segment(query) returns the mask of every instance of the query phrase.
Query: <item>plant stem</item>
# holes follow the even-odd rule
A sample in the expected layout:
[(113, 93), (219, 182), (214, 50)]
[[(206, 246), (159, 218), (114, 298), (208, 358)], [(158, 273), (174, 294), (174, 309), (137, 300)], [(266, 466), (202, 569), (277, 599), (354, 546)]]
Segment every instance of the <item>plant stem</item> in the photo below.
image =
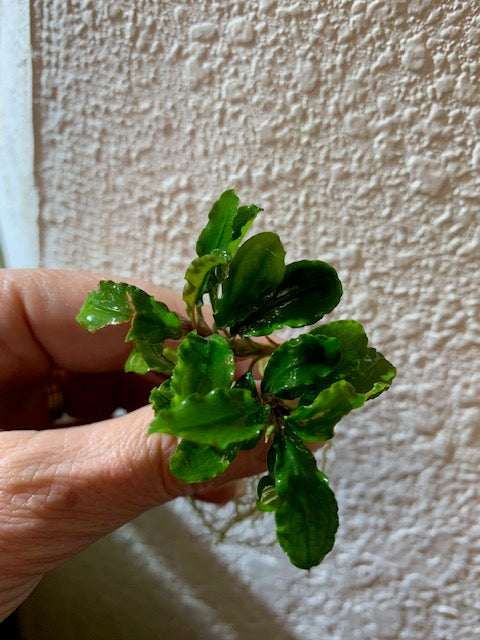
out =
[(258, 356), (260, 358), (269, 356), (274, 352), (278, 345), (272, 346), (272, 345), (254, 341), (249, 338), (239, 338), (231, 341), (231, 347), (236, 357), (241, 359)]

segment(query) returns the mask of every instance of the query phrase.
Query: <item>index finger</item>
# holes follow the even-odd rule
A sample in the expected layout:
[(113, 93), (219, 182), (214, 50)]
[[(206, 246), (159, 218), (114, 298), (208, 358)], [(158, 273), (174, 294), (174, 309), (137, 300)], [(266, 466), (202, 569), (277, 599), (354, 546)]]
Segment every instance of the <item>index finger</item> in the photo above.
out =
[[(40, 269), (11, 270), (3, 268), (0, 272), (0, 383), (18, 378), (33, 379), (46, 374), (52, 367), (79, 372), (103, 372), (121, 370), (130, 349), (124, 340), (128, 327), (124, 325), (106, 328), (95, 334), (90, 334), (77, 323), (75, 319), (89, 291), (96, 288), (101, 279), (112, 279), (109, 275), (75, 271)], [(180, 312), (182, 307), (180, 297), (164, 287), (129, 278), (116, 278), (139, 286), (167, 304), (171, 310)]]

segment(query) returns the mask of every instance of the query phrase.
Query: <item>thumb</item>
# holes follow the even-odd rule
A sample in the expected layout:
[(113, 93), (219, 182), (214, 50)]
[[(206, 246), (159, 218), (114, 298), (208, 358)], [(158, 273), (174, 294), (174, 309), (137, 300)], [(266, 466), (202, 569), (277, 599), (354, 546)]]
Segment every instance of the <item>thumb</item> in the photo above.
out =
[(0, 566), (8, 571), (10, 561), (14, 570), (20, 573), (29, 566), (36, 573), (43, 573), (100, 537), (152, 506), (182, 493), (180, 486), (165, 473), (165, 462), (174, 446), (173, 438), (146, 438), (146, 429), (152, 415), (148, 406), (119, 418), (84, 426), (35, 431), (8, 431), (0, 433), (2, 464), (0, 468)]
[(265, 454), (263, 450), (243, 452), (228, 471), (213, 482), (191, 485), (182, 483), (171, 475), (168, 464), (176, 446), (176, 439), (170, 436), (146, 433), (153, 416), (150, 405), (120, 417), (84, 426), (38, 431), (13, 431), (0, 433), (3, 463), (0, 469), (0, 566), (8, 571), (41, 574), (51, 569), (104, 535), (149, 509), (177, 497), (197, 494), (207, 498), (209, 490), (247, 475), (260, 472), (264, 465)]

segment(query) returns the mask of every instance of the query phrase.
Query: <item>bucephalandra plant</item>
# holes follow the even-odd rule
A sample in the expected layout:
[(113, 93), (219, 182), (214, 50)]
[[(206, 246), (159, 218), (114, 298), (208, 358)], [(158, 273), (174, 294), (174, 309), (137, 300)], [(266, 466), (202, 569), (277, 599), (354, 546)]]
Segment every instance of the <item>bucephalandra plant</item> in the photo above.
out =
[[(261, 438), (269, 444), (266, 473), (258, 482), (257, 509), (275, 513), (277, 539), (293, 564), (306, 570), (320, 563), (333, 546), (338, 523), (337, 503), (324, 473), (318, 470), (314, 455), (304, 443), (321, 443), (333, 438), (335, 425), (342, 417), (388, 389), (396, 373), (394, 366), (369, 345), (363, 326), (354, 320), (341, 320), (321, 325), (315, 324), (338, 305), (343, 291), (335, 269), (320, 260), (303, 260), (285, 265), (285, 251), (277, 234), (267, 231), (243, 240), (260, 209), (257, 205), (240, 206), (235, 190), (227, 190), (216, 201), (196, 245), (197, 257), (188, 265), (183, 293), (187, 318), (182, 318), (139, 288), (122, 282), (103, 281), (89, 295), (76, 319), (91, 332), (110, 324), (132, 323), (126, 338), (133, 345), (124, 370), (141, 374), (153, 371), (165, 374), (165, 381), (151, 391), (150, 399), (155, 415), (148, 432), (168, 434), (178, 437), (178, 446), (170, 461), (171, 473), (188, 484), (210, 480), (225, 471), (241, 451), (255, 447)], [(315, 326), (307, 332), (278, 344), (267, 336), (283, 327)], [(236, 380), (235, 370), (238, 360), (249, 360), (249, 370)], [(205, 295), (210, 301), (214, 321), (210, 324), (202, 313)], [(256, 382), (253, 372), (260, 361), (263, 374)], [(165, 345), (166, 340), (178, 341), (176, 349)]]

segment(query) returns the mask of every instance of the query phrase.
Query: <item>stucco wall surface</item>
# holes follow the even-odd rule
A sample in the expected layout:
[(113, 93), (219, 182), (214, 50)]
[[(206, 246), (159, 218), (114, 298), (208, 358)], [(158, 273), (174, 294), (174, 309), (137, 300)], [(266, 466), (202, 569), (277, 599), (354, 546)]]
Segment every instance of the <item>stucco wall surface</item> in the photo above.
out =
[(339, 502), (341, 523), (335, 550), (308, 575), (293, 569), (275, 548), (249, 543), (272, 535), (270, 521), (240, 522), (220, 543), (204, 522), (232, 515), (179, 503), (140, 518), (47, 578), (25, 609), (25, 625), (48, 621), (41, 599), (54, 598), (58, 605), (49, 620), (63, 638), (88, 624), (117, 638), (279, 638), (308, 640), (435, 639), (473, 640), (480, 630), (480, 446), (479, 303), (480, 103), (479, 98), (480, 4), (469, 0), (287, 2), (283, 0), (69, 2), (33, 0), (33, 33), (41, 255), (42, 265), (94, 269), (147, 277), (181, 290), (184, 270), (210, 206), (222, 190), (235, 185), (242, 200), (264, 206), (254, 230), (276, 229), (285, 244), (288, 261), (318, 257), (334, 264), (344, 284), (344, 299), (332, 317), (353, 317), (364, 323), (372, 341), (398, 368), (398, 378), (389, 393), (339, 424), (327, 471)]
[(34, 267), (38, 265), (38, 226), (37, 217), (38, 207), (37, 194), (34, 179), (34, 141), (32, 115), (32, 70), (30, 36), (30, 18), (29, 3), (23, 0), (15, 2), (0, 2), (0, 267), (5, 262), (8, 266), (25, 267)]

